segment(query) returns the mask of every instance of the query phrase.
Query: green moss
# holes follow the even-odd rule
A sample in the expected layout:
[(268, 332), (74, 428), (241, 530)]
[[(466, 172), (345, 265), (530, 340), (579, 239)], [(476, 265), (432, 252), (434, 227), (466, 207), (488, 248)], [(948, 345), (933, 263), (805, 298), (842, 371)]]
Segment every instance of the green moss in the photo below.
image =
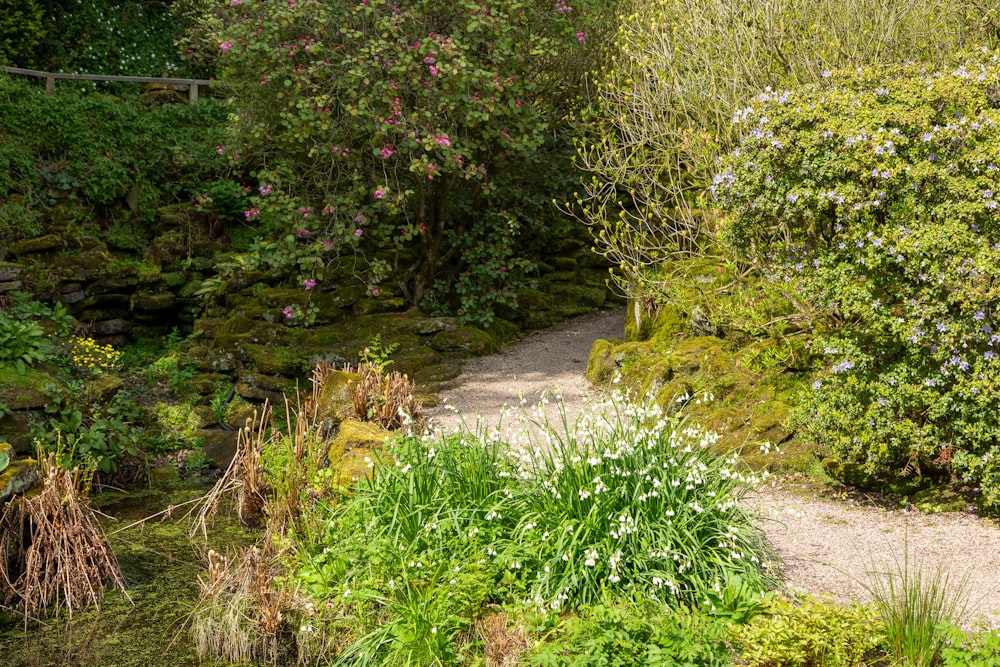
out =
[(23, 375), (18, 373), (15, 367), (0, 365), (0, 402), (6, 405), (10, 410), (35, 409), (43, 408), (48, 402), (48, 398), (45, 393), (45, 389), (51, 385), (59, 384), (54, 376), (38, 369), (29, 367)]
[(431, 340), (431, 348), (450, 356), (481, 356), (496, 351), (496, 344), (493, 338), (486, 332), (474, 327), (464, 326), (453, 330), (438, 332)]
[(603, 385), (610, 381), (614, 376), (618, 369), (613, 357), (616, 345), (614, 341), (598, 340), (592, 345), (587, 364), (586, 377), (590, 382), (596, 385)]
[(392, 433), (372, 423), (346, 419), (340, 423), (338, 432), (328, 449), (328, 456), (330, 467), (354, 479), (360, 479), (369, 473), (371, 464), (375, 459), (374, 452), (380, 449), (393, 437)]

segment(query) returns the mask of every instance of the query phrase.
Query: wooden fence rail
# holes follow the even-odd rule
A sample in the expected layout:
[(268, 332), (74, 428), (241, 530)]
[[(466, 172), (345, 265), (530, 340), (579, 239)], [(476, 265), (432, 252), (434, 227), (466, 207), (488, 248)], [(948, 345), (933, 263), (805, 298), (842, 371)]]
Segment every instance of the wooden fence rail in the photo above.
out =
[(57, 79), (106, 81), (144, 83), (160, 83), (182, 85), (188, 85), (188, 96), (190, 103), (198, 100), (198, 87), (212, 85), (212, 80), (198, 79), (126, 76), (115, 75), (76, 74), (66, 73), (53, 73), (21, 68), (5, 66), (0, 66), (0, 70), (7, 73), (24, 75), (45, 78), (45, 90), (47, 95), (53, 95)]

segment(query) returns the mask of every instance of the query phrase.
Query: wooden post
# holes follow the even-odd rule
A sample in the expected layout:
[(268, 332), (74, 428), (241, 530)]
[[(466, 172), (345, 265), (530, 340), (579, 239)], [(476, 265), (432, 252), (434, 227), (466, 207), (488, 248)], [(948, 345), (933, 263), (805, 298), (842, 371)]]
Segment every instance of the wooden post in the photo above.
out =
[(189, 89), (188, 93), (189, 103), (194, 104), (198, 99), (198, 82), (192, 81), (189, 85)]
[(54, 76), (47, 76), (45, 80), (45, 92), (47, 96), (52, 96), (55, 90), (56, 80)]

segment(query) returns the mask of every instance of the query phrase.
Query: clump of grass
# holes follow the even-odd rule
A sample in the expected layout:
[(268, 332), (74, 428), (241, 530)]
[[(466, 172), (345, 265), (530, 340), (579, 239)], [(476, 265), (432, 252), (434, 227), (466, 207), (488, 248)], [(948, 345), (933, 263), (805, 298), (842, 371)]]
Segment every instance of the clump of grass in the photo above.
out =
[(936, 568), (929, 574), (921, 561), (913, 561), (905, 545), (903, 555), (894, 552), (890, 571), (878, 570), (873, 565), (866, 588), (872, 597), (874, 606), (883, 626), (886, 644), (892, 657), (903, 667), (928, 667), (937, 663), (948, 638), (948, 628), (960, 622), (967, 608), (968, 579), (955, 580), (947, 571)]
[(280, 664), (287, 658), (292, 646), (291, 630), (284, 612), (293, 606), (291, 593), (274, 581), (283, 574), (275, 554), (254, 546), (245, 549), (239, 556), (230, 557), (209, 550), (207, 576), (198, 578), (202, 599), (193, 613), (191, 622), (196, 648), (200, 658), (223, 657), (229, 661), (241, 664), (256, 661), (269, 665)]
[(79, 468), (68, 470), (58, 463), (57, 455), (53, 453), (38, 463), (44, 480), (41, 492), (36, 495), (19, 497), (6, 504), (0, 519), (0, 584), (6, 603), (21, 606), (26, 617), (37, 617), (47, 613), (55, 616), (64, 607), (71, 615), (74, 609), (90, 606), (99, 606), (109, 586), (125, 593), (125, 582), (115, 555), (97, 522), (87, 499), (79, 492), (83, 484), (89, 485), (89, 475)]

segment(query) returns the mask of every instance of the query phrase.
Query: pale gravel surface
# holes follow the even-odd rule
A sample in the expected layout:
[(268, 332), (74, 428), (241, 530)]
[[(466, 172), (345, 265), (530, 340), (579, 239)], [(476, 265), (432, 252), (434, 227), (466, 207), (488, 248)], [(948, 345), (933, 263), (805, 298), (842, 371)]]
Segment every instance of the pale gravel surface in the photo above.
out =
[[(922, 514), (916, 511), (890, 510), (856, 502), (827, 500), (774, 481), (765, 482), (749, 502), (759, 511), (767, 539), (784, 561), (785, 585), (791, 590), (830, 595), (839, 602), (868, 599), (864, 586), (867, 572), (884, 568), (891, 571), (896, 558), (902, 560), (908, 551), (911, 562), (923, 562), (927, 568), (941, 567), (956, 581), (967, 577), (970, 594), (965, 626), (1000, 627), (1000, 530), (994, 522), (966, 513)], [(457, 387), (441, 396), (474, 425), (478, 413), (487, 427), (496, 426), (505, 407), (515, 407), (523, 401), (529, 406), (537, 404), (543, 391), (561, 394), (571, 421), (600, 392), (583, 377), (590, 348), (596, 339), (623, 338), (625, 309), (596, 312), (544, 330), (529, 333), (524, 340), (498, 354), (469, 361), (458, 379)], [(459, 422), (454, 412), (442, 406), (429, 411), (438, 428), (451, 429)]]

